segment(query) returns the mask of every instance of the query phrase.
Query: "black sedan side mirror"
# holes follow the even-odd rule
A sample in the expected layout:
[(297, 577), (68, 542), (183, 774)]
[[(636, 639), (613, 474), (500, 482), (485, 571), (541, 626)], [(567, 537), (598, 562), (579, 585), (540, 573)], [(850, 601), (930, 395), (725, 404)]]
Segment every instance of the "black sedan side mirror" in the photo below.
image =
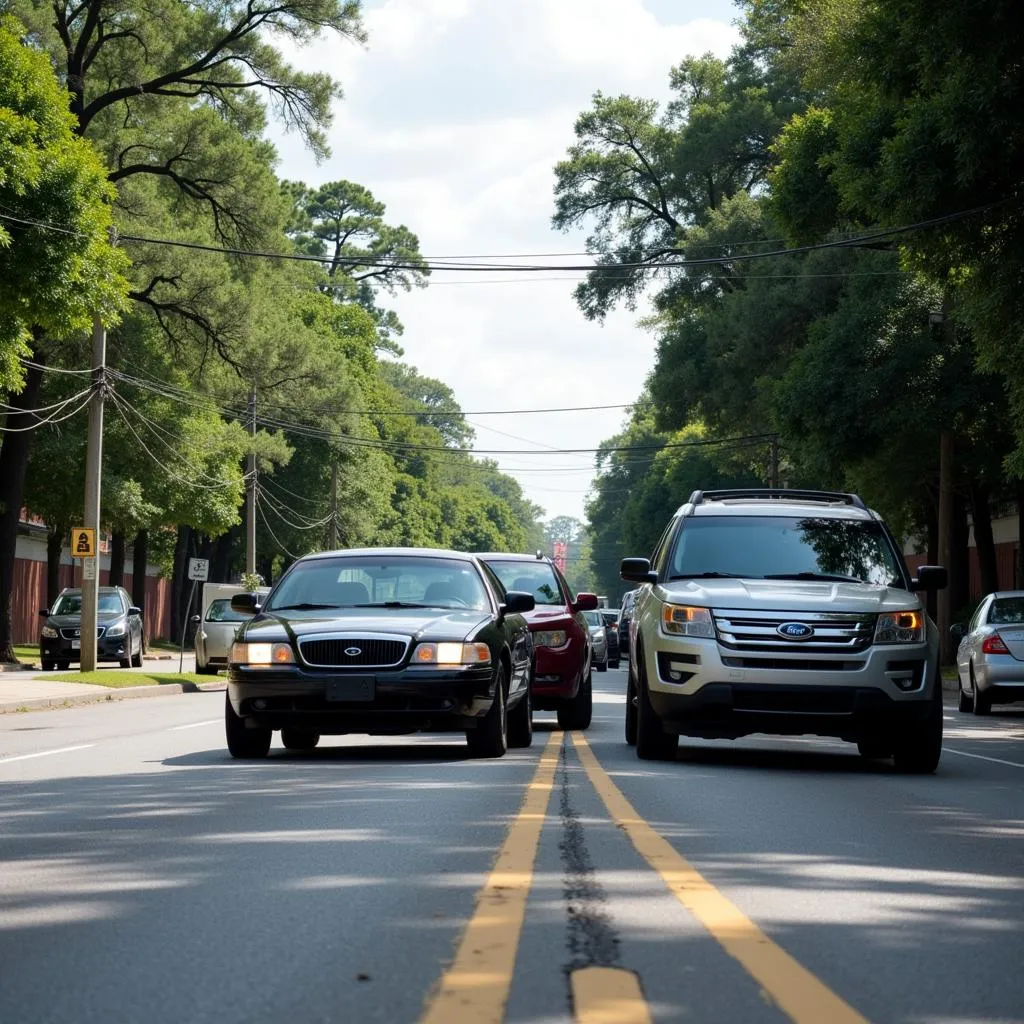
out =
[(508, 614), (521, 614), (534, 610), (536, 603), (534, 595), (525, 592), (515, 591), (507, 591), (503, 605), (504, 612)]
[(241, 594), (237, 594), (231, 597), (231, 610), (245, 614), (255, 614), (260, 610), (259, 595), (251, 592)]
[(956, 623), (950, 626), (950, 634), (954, 640), (960, 641), (967, 632), (966, 626), (962, 623)]
[(49, 609), (45, 608), (39, 610), (39, 617), (49, 618)]
[(916, 591), (931, 591), (945, 589), (948, 584), (948, 573), (946, 568), (942, 566), (925, 565), (919, 567), (916, 578), (911, 581), (912, 589)]
[(139, 616), (142, 614), (142, 610), (137, 606), (130, 606), (128, 609), (128, 615), (133, 616)]
[(198, 614), (191, 616), (190, 621), (193, 624), (198, 625), (201, 621), (201, 617)]
[(657, 574), (651, 571), (650, 562), (647, 558), (626, 558), (621, 561), (620, 576), (625, 580), (638, 583), (657, 583)]

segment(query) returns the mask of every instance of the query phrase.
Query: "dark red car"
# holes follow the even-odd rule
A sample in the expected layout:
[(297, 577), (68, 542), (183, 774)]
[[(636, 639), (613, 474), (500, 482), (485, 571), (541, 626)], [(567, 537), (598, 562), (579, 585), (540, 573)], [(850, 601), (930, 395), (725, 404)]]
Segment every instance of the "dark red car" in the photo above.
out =
[(533, 709), (557, 712), (559, 726), (564, 729), (586, 729), (590, 724), (592, 715), (591, 644), (588, 625), (581, 612), (598, 608), (598, 598), (595, 594), (580, 593), (574, 597), (565, 579), (549, 558), (525, 554), (486, 553), (477, 555), (497, 576), (507, 591), (525, 592), (534, 595), (535, 609), (524, 615), (534, 639), (536, 663), (532, 692)]

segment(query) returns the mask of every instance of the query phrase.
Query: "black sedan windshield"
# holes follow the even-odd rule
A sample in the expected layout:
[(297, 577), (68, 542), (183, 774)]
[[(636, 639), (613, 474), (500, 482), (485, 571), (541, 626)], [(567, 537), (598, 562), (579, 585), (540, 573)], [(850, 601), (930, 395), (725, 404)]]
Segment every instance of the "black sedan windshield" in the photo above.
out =
[(484, 585), (474, 565), (460, 560), (419, 556), (354, 555), (310, 560), (296, 565), (282, 581), (265, 607), (266, 611), (300, 608), (318, 609), (362, 607), (415, 606), (437, 608), (488, 610), (490, 606)]
[(902, 585), (902, 575), (896, 553), (877, 522), (831, 518), (797, 518), (777, 516), (741, 517), (693, 517), (686, 522), (677, 539), (669, 568), (669, 578), (729, 577), (804, 580), (848, 580), (884, 585)]
[[(82, 597), (80, 592), (69, 592), (60, 596), (51, 611), (51, 615), (80, 615), (82, 611)], [(97, 598), (98, 614), (117, 614), (122, 613), (124, 609), (120, 596), (116, 593), (100, 593)]]

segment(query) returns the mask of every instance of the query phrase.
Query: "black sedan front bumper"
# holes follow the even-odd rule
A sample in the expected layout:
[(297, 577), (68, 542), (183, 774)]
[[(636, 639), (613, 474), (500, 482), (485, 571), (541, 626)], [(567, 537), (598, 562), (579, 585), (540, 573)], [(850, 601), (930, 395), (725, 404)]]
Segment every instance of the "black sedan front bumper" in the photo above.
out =
[(398, 735), (424, 731), (462, 731), (475, 728), (478, 719), (487, 713), (493, 702), (495, 677), (491, 668), (437, 669), (408, 668), (396, 671), (340, 672), (314, 672), (297, 666), (288, 668), (231, 666), (228, 683), (229, 699), (236, 714), (271, 729), (303, 728), (325, 735), (357, 734)]

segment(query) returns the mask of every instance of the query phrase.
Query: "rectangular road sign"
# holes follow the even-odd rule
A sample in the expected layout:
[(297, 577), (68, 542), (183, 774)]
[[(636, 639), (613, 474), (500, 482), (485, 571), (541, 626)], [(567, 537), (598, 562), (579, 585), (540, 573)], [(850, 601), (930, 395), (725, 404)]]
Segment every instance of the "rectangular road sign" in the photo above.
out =
[(92, 528), (76, 527), (71, 530), (71, 556), (77, 558), (93, 558), (96, 554), (96, 530)]
[(202, 582), (207, 581), (209, 573), (209, 559), (189, 558), (188, 579), (193, 581)]
[(93, 580), (97, 579), (97, 560), (95, 557), (83, 558), (82, 565), (82, 580)]

